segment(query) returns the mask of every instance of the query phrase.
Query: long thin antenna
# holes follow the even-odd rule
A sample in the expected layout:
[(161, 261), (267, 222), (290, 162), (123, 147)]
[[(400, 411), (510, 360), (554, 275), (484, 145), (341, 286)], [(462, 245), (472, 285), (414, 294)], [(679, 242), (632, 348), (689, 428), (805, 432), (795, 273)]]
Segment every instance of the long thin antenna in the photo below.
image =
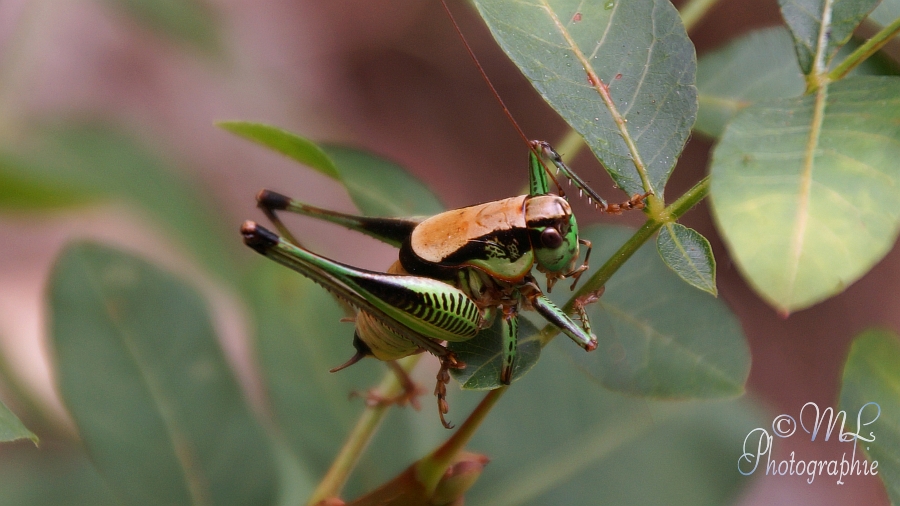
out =
[(457, 34), (463, 43), (470, 57), (474, 63), (483, 79), (492, 92), (494, 97), (523, 140), (530, 146), (531, 140), (527, 137), (522, 129), (515, 119), (484, 70), (484, 69), (464, 35), (454, 16), (448, 6), (446, 0), (441, 0), (441, 3), (451, 22)]
[(544, 167), (545, 171), (561, 193), (562, 189), (551, 170), (544, 163), (541, 151), (537, 149), (532, 141), (524, 132), (508, 108), (490, 79), (487, 75), (484, 69), (464, 35), (461, 29), (448, 5), (446, 0), (441, 0), (441, 3), (455, 30), (484, 81), (490, 89), (494, 97), (520, 136), (529, 148), (538, 158), (541, 163)]

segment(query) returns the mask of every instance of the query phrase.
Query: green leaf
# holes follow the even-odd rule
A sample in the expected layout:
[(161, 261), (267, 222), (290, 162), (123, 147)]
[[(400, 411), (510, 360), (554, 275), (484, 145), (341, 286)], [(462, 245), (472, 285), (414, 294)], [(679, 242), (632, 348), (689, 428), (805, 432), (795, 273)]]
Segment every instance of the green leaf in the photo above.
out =
[[(248, 291), (256, 325), (256, 348), (275, 418), (295, 457), (311, 476), (320, 476), (325, 473), (363, 409), (363, 399), (347, 399), (351, 391), (364, 395), (389, 369), (372, 358), (333, 374), (328, 370), (343, 363), (353, 355), (354, 324), (339, 321), (348, 315), (327, 291), (304, 277), (263, 258), (250, 278)], [(432, 403), (426, 403), (421, 413), (396, 409), (382, 425), (382, 429), (359, 464), (348, 487), (347, 496), (352, 497), (377, 486), (433, 447), (445, 434)], [(363, 211), (371, 214), (386, 213), (407, 216), (439, 210), (437, 200), (424, 186), (394, 166), (386, 166), (375, 157), (343, 148), (328, 146), (328, 150), (341, 162), (340, 170), (348, 188), (359, 187)], [(450, 388), (451, 415), (465, 412), (465, 403), (457, 400), (458, 390)], [(432, 389), (436, 370), (417, 380)], [(404, 188), (404, 198), (397, 198), (397, 187)]]
[[(840, 398), (840, 409), (847, 413), (848, 431), (855, 433), (868, 440), (857, 441), (858, 448), (864, 452), (873, 463), (878, 462), (877, 470), (893, 504), (900, 504), (900, 399), (897, 394), (900, 389), (900, 338), (892, 331), (872, 329), (862, 333), (855, 338), (844, 368)], [(859, 420), (866, 425), (857, 426), (857, 414)], [(876, 403), (878, 408), (872, 405), (867, 403)]]
[(371, 216), (396, 216), (429, 215), (442, 211), (443, 207), (435, 196), (425, 186), (397, 164), (361, 150), (339, 145), (328, 144), (320, 146), (309, 140), (276, 127), (263, 124), (233, 121), (216, 123), (223, 129), (274, 150), (342, 183), (356, 206), (363, 214)]
[(663, 504), (670, 506), (696, 506), (732, 504), (746, 479), (735, 472), (736, 452), (747, 433), (763, 423), (746, 401), (706, 402), (648, 402), (599, 389), (576, 371), (560, 348), (572, 343), (552, 343), (544, 352), (541, 362), (527, 377), (509, 389), (484, 422), (469, 446), (492, 457), (479, 480), (467, 495), (466, 503), (503, 506), (611, 504), (621, 506)]
[(364, 214), (370, 216), (393, 216), (432, 215), (443, 211), (444, 207), (433, 193), (422, 183), (403, 168), (391, 161), (360, 150), (343, 146), (326, 144), (321, 147), (335, 163), (340, 174), (340, 178), (357, 208)]
[(15, 155), (0, 151), (0, 209), (8, 210), (25, 209), (58, 209), (86, 203), (97, 198), (96, 192), (92, 192), (87, 188), (62, 183), (54, 178), (42, 174), (26, 161)]
[(0, 459), (0, 504), (22, 506), (48, 506), (55, 505), (78, 506), (117, 506), (121, 504), (106, 485), (83, 450), (67, 447), (56, 442), (38, 449), (28, 445), (6, 445), (3, 449), (3, 459)]
[(782, 14), (793, 35), (799, 63), (804, 74), (820, 73), (825, 71), (839, 47), (846, 43), (856, 28), (880, 0), (779, 0)]
[[(497, 317), (490, 328), (484, 329), (474, 338), (468, 341), (449, 343), (448, 347), (456, 353), (458, 358), (466, 364), (466, 369), (452, 369), (451, 374), (461, 385), (463, 389), (478, 390), (489, 390), (504, 386), (499, 380), (502, 366), (503, 342), (501, 318)], [(518, 326), (517, 357), (513, 367), (512, 379), (513, 383), (526, 374), (538, 361), (541, 350), (539, 330), (528, 320), (519, 317)]]
[(142, 25), (157, 32), (161, 35), (190, 43), (205, 51), (214, 51), (219, 48), (218, 31), (215, 21), (215, 13), (205, 1), (199, 0), (106, 0), (108, 4), (125, 12)]
[(870, 19), (883, 27), (888, 25), (900, 17), (900, 0), (883, 0), (870, 14)]
[(276, 151), (333, 179), (340, 181), (341, 177), (337, 168), (329, 156), (312, 141), (276, 127), (264, 124), (239, 121), (223, 121), (215, 124), (220, 127), (234, 134)]
[[(203, 191), (173, 173), (170, 164), (141, 142), (111, 125), (98, 123), (71, 123), (40, 131), (40, 140), (35, 148), (0, 160), (19, 160), (14, 164), (6, 165), (21, 181), (31, 181), (52, 186), (54, 192), (63, 192), (64, 200), (124, 199), (140, 207), (164, 224), (196, 257), (205, 267), (227, 280), (235, 280), (234, 254), (238, 247), (234, 232), (226, 230), (226, 225), (207, 202)], [(51, 194), (47, 196), (54, 200), (61, 200)]]
[(727, 123), (737, 112), (760, 100), (798, 96), (803, 92), (805, 85), (788, 32), (782, 26), (753, 32), (730, 43), (723, 48), (703, 56), (698, 63), (697, 81), (700, 108), (697, 120), (696, 130), (712, 137), (720, 137)]
[[(596, 351), (587, 353), (562, 336), (556, 338), (560, 346), (565, 346), (578, 366), (609, 389), (652, 398), (710, 398), (741, 395), (750, 369), (749, 349), (738, 320), (722, 301), (688, 286), (664, 264), (651, 244), (645, 244), (609, 281), (600, 300), (586, 308), (599, 345)], [(582, 236), (594, 243), (593, 259), (609, 258), (634, 232), (624, 227), (594, 226), (583, 231)]]
[(671, 223), (663, 226), (659, 233), (657, 240), (657, 248), (660, 256), (669, 268), (685, 281), (695, 287), (714, 295), (718, 295), (715, 280), (715, 259), (710, 245), (707, 239), (698, 232), (677, 223)]
[(269, 504), (275, 497), (275, 468), (268, 440), (250, 410), (217, 342), (204, 302), (194, 290), (174, 276), (132, 256), (91, 243), (78, 243), (66, 249), (54, 269), (50, 286), (51, 338), (60, 392), (98, 469), (123, 503), (130, 504)]
[[(305, 489), (301, 496), (308, 497), (318, 478), (324, 475), (363, 411), (365, 394), (390, 370), (382, 363), (372, 357), (336, 373), (329, 373), (330, 369), (342, 364), (356, 352), (352, 344), (354, 324), (340, 321), (346, 316), (344, 309), (322, 288), (297, 273), (287, 272), (284, 267), (263, 259), (251, 278), (251, 298), (256, 327), (256, 349), (275, 420), (293, 454), (308, 477), (300, 482)], [(425, 402), (421, 412), (404, 409), (394, 410), (383, 424), (378, 437), (364, 454), (348, 487), (347, 498), (370, 490), (400, 471), (446, 436), (432, 402)], [(426, 388), (429, 396), (434, 384), (435, 369), (415, 379)], [(463, 406), (451, 398), (451, 413), (465, 413)]]
[(854, 76), (820, 89), (817, 94), (757, 104), (746, 109), (732, 121), (714, 152), (711, 170), (712, 212), (732, 256), (756, 291), (774, 306), (785, 312), (805, 308), (840, 292), (864, 274), (893, 247), (900, 222), (900, 167), (896, 162), (900, 157), (900, 80), (892, 77)]
[[(668, 0), (612, 0), (586, 3), (576, 0), (556, 0), (534, 3), (511, 1), (485, 0), (474, 2), (497, 41), (544, 98), (586, 141), (620, 188), (630, 195), (646, 192), (635, 166), (635, 157), (626, 140), (631, 141), (646, 168), (649, 179), (657, 195), (662, 195), (665, 184), (689, 134), (697, 112), (697, 91), (695, 87), (696, 56), (677, 12)], [(597, 88), (608, 86), (611, 102), (604, 102)], [(595, 87), (590, 84), (589, 73), (593, 73), (603, 84)], [(625, 120), (617, 123), (615, 116)]]
[(22, 423), (5, 405), (1, 400), (0, 402), (0, 442), (13, 441), (21, 439), (29, 439), (36, 444), (38, 444), (38, 437), (26, 428)]

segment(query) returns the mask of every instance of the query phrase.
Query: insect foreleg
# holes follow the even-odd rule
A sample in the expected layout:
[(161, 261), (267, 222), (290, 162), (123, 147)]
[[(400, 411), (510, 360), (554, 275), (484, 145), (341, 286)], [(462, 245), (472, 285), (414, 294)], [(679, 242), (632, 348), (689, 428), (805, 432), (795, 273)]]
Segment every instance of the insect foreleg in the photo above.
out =
[(576, 343), (587, 351), (594, 351), (598, 345), (597, 338), (590, 331), (589, 322), (585, 327), (586, 313), (583, 317), (582, 325), (577, 324), (572, 318), (554, 304), (550, 299), (546, 297), (534, 283), (527, 283), (522, 288), (522, 292), (532, 307), (548, 321), (559, 329)]
[(628, 201), (616, 204), (609, 204), (592, 189), (575, 173), (564, 163), (560, 154), (555, 151), (546, 141), (532, 141), (532, 146), (542, 152), (558, 170), (562, 172), (579, 190), (579, 194), (583, 193), (587, 194), (589, 201), (593, 201), (598, 209), (604, 212), (612, 214), (618, 214), (625, 210), (640, 209), (644, 209), (644, 200), (653, 192), (648, 192), (642, 195), (638, 194), (633, 195)]

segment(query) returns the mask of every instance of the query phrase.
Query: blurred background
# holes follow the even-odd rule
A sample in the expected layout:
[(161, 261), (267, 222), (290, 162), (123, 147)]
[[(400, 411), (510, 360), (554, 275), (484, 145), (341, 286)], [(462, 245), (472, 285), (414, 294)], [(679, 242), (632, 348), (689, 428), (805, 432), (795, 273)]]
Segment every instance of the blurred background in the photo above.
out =
[[(154, 179), (142, 179), (142, 167), (162, 167), (173, 174), (150, 204), (163, 216), (191, 218), (193, 210), (166, 209), (166, 191), (194, 191), (198, 207), (213, 209), (206, 246), (241, 249), (237, 228), (244, 219), (260, 220), (253, 195), (265, 186), (331, 209), (353, 212), (352, 205), (340, 185), (213, 126), (216, 121), (238, 119), (273, 124), (315, 140), (351, 144), (395, 160), (424, 181), (451, 208), (518, 194), (525, 180), (526, 149), (484, 84), (437, 1), (406, 0), (260, 1), (208, 0), (204, 2), (100, 0), (66, 2), (3, 0), (0, 4), (0, 195), (5, 196), (0, 222), (0, 343), (7, 379), (38, 399), (33, 406), (10, 405), (30, 425), (74, 432), (56, 396), (44, 346), (44, 296), (48, 274), (61, 247), (72, 238), (92, 237), (150, 257), (198, 282), (214, 300), (218, 327), (250, 397), (260, 403), (261, 388), (248, 355), (244, 311), (228, 285), (214, 275), (232, 267), (207, 263), (202, 249), (189, 251), (175, 233), (156, 224), (158, 216), (125, 197), (68, 205), (81, 197), (64, 191), (68, 170), (89, 170), (134, 159), (135, 172), (116, 179), (101, 171), (102, 183), (128, 196), (131, 185), (156, 184)], [(719, 293), (740, 318), (749, 341), (753, 362), (747, 390), (773, 415), (797, 412), (806, 401), (835, 407), (842, 366), (852, 337), (874, 324), (900, 331), (900, 253), (893, 251), (865, 277), (831, 300), (783, 318), (750, 291), (730, 262), (702, 203), (682, 220), (710, 239), (717, 257)], [(530, 137), (558, 141), (567, 129), (495, 45), (476, 15), (463, 4), (453, 6), (466, 38), (519, 123)], [(877, 478), (852, 477), (842, 486), (824, 478), (808, 486), (804, 480), (755, 476), (739, 502), (743, 505), (806, 504), (887, 504), (887, 498)], [(700, 55), (748, 31), (781, 23), (776, 0), (732, 0), (720, 2), (690, 34)], [(301, 221), (302, 231), (341, 261), (371, 269), (383, 269), (396, 253), (373, 242), (323, 224)], [(704, 175), (711, 142), (696, 135), (689, 143), (666, 192), (672, 200)], [(63, 185), (59, 193), (28, 192), (35, 187), (7, 176), (3, 164), (57, 166), (41, 176)], [(795, 437), (778, 447), (781, 460), (794, 451), (808, 459), (839, 459), (843, 449), (837, 443), (804, 442)], [(601, 194), (615, 199), (612, 183), (585, 152), (572, 163)], [(583, 210), (577, 215), (582, 222), (609, 220)], [(642, 216), (611, 217), (612, 221), (637, 225)], [(40, 420), (28, 419), (29, 412), (45, 413)], [(734, 441), (736, 459), (742, 441)]]

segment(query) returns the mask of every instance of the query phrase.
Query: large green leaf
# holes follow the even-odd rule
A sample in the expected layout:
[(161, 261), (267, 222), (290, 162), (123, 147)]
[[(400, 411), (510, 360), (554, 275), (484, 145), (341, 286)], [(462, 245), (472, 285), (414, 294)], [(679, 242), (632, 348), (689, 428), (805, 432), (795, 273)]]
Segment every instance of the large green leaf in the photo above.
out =
[(137, 258), (94, 244), (81, 242), (66, 249), (54, 269), (50, 286), (51, 338), (60, 392), (98, 469), (124, 504), (269, 504), (274, 500), (276, 475), (268, 440), (248, 407), (222, 353), (201, 297), (187, 284)]
[(746, 109), (732, 121), (714, 152), (711, 171), (712, 211), (732, 256), (756, 290), (774, 306), (786, 312), (807, 307), (837, 293), (867, 272), (893, 246), (900, 222), (900, 166), (896, 165), (900, 152), (900, 78), (861, 76), (846, 78), (811, 95), (757, 104)]
[(433, 193), (421, 182), (395, 163), (370, 153), (340, 145), (326, 144), (321, 147), (334, 162), (340, 174), (342, 182), (358, 209), (364, 214), (370, 216), (396, 216), (431, 215), (443, 211), (444, 207)]
[[(539, 2), (484, 0), (475, 3), (499, 44), (554, 109), (583, 137), (620, 187), (629, 194), (646, 192), (635, 167), (637, 157), (643, 162), (654, 190), (660, 195), (693, 125), (697, 108), (697, 92), (695, 85), (696, 60), (693, 46), (687, 36), (677, 12), (668, 0), (615, 0), (592, 2), (573, 0), (547, 0)], [(609, 101), (600, 98), (608, 90)]]
[(12, 441), (20, 439), (31, 439), (36, 445), (38, 441), (37, 436), (27, 429), (22, 423), (9, 409), (1, 400), (0, 402), (0, 442)]
[(323, 174), (336, 180), (340, 180), (340, 175), (337, 168), (327, 154), (312, 141), (282, 129), (267, 124), (239, 121), (223, 121), (215, 124), (227, 131), (280, 153)]
[[(93, 123), (70, 123), (38, 132), (40, 139), (31, 149), (12, 156), (0, 156), (0, 172), (7, 170), (16, 178), (35, 186), (33, 191), (40, 191), (40, 187), (51, 187), (50, 204), (101, 198), (125, 200), (136, 205), (164, 224), (183, 244), (187, 245), (203, 265), (226, 280), (235, 280), (234, 255), (238, 243), (219, 216), (213, 213), (203, 191), (173, 173), (170, 164), (139, 140), (107, 124)], [(4, 168), (4, 161), (11, 161)]]
[(468, 446), (470, 450), (488, 455), (492, 460), (467, 496), (466, 504), (515, 505), (613, 505), (620, 506), (662, 504), (673, 506), (688, 505), (694, 506), (730, 504), (746, 480), (735, 471), (736, 450), (748, 432), (761, 424), (759, 417), (745, 402), (648, 402), (598, 389), (574, 369), (559, 346), (572, 347), (570, 342), (558, 342), (545, 349), (540, 363), (526, 378), (509, 388)]
[(695, 129), (711, 137), (719, 137), (730, 119), (739, 111), (760, 100), (798, 96), (803, 92), (805, 85), (788, 32), (782, 26), (753, 32), (730, 43), (723, 48), (703, 56), (698, 63), (697, 81), (700, 108)]
[(97, 198), (96, 191), (92, 192), (89, 188), (79, 187), (57, 179), (48, 174), (44, 174), (30, 166), (28, 162), (13, 154), (5, 152), (0, 152), (0, 209), (4, 210), (35, 209), (57, 209), (85, 203)]
[[(329, 373), (330, 369), (343, 363), (353, 355), (353, 324), (340, 321), (346, 314), (343, 308), (323, 289), (304, 277), (266, 260), (255, 270), (250, 286), (257, 331), (256, 348), (275, 419), (293, 454), (310, 476), (319, 477), (325, 473), (364, 409), (364, 399), (351, 397), (352, 392), (363, 396), (390, 370), (376, 359), (368, 359), (336, 373)], [(378, 436), (360, 462), (347, 489), (347, 497), (352, 497), (375, 487), (395, 474), (446, 436), (433, 403), (429, 401), (434, 384), (435, 369), (415, 378), (427, 391), (422, 399), (422, 412), (415, 412), (408, 408), (394, 410), (383, 424)], [(466, 405), (458, 402), (458, 389), (450, 387), (450, 419), (464, 415)], [(303, 496), (308, 495), (315, 480), (310, 479)]]
[(122, 504), (107, 486), (84, 452), (80, 449), (68, 448), (56, 442), (37, 449), (33, 447), (18, 445), (5, 446), (3, 450), (3, 459), (0, 459), (0, 504), (20, 506), (114, 506)]
[[(599, 348), (587, 354), (564, 337), (557, 337), (559, 344), (567, 347), (576, 363), (608, 388), (643, 396), (661, 398), (710, 398), (742, 394), (750, 366), (749, 350), (738, 320), (721, 300), (688, 286), (663, 263), (651, 244), (646, 244), (607, 282), (605, 291), (599, 301), (587, 307), (593, 330), (598, 338)], [(608, 258), (633, 232), (625, 227), (587, 227), (582, 235), (594, 244), (593, 259)]]
[(895, 332), (883, 330), (868, 330), (857, 336), (854, 341), (844, 368), (840, 399), (840, 409), (847, 413), (848, 430), (866, 439), (856, 442), (858, 451), (864, 452), (872, 462), (878, 461), (878, 474), (885, 486), (893, 504), (900, 504), (900, 339)]
[(806, 74), (825, 71), (838, 48), (847, 42), (856, 28), (880, 0), (779, 0), (783, 16), (793, 35), (797, 54), (801, 69)]
[(363, 214), (371, 216), (397, 216), (430, 215), (442, 211), (443, 207), (435, 196), (424, 185), (395, 163), (367, 152), (345, 146), (330, 144), (321, 146), (303, 137), (270, 125), (237, 121), (218, 122), (221, 128), (280, 153), (343, 184), (354, 203)]
[[(276, 420), (295, 458), (314, 476), (323, 475), (364, 408), (362, 399), (347, 399), (351, 391), (364, 395), (389, 369), (373, 358), (333, 374), (328, 370), (343, 363), (353, 355), (353, 324), (339, 321), (348, 315), (327, 291), (302, 276), (264, 259), (254, 271), (249, 283), (249, 293), (256, 326), (256, 348)], [(327, 146), (328, 155), (334, 155), (334, 166), (354, 200), (366, 214), (416, 215), (437, 212), (440, 208), (436, 198), (410, 175), (374, 156), (345, 148)], [(422, 414), (401, 409), (391, 413), (360, 463), (347, 489), (347, 497), (352, 497), (377, 486), (427, 451), (446, 435), (433, 404), (426, 398)], [(458, 389), (450, 388), (451, 420), (464, 412), (465, 402), (458, 401)], [(429, 392), (434, 387), (434, 370), (421, 379)], [(403, 189), (402, 198), (398, 197), (397, 187)]]

